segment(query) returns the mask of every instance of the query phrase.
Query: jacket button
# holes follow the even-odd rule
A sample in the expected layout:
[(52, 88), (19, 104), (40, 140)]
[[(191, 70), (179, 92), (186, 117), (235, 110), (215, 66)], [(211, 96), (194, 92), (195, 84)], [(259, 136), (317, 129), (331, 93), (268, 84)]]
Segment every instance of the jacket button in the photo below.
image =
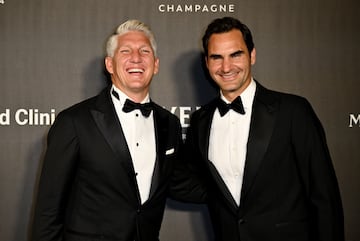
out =
[(244, 224), (245, 222), (245, 220), (241, 218), (241, 219), (238, 220), (239, 225), (240, 224)]

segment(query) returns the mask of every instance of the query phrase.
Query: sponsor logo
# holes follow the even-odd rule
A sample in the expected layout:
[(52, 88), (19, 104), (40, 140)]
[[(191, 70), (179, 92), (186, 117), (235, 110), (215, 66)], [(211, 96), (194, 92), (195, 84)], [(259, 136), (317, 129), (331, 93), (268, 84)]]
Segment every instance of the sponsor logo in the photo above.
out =
[[(53, 108), (46, 112), (40, 110), (36, 108), (32, 109), (28, 109), (22, 108), (15, 110), (9, 109), (11, 108), (6, 108), (4, 111), (0, 112), (0, 126), (9, 126), (15, 123), (16, 125), (23, 126), (48, 126), (53, 124), (55, 120), (56, 116), (56, 112)], [(193, 108), (189, 106), (171, 106), (168, 110), (179, 117), (182, 128), (187, 128), (189, 125), (189, 121), (191, 113), (201, 107), (197, 107)]]
[(199, 109), (201, 107), (195, 107), (195, 109), (189, 106), (174, 106), (169, 109), (168, 109), (171, 113), (177, 115), (180, 120), (181, 125), (183, 128), (187, 128), (189, 125), (189, 121), (191, 113), (195, 110)]
[(189, 106), (174, 106), (169, 109), (169, 111), (173, 114), (175, 114), (179, 118), (182, 129), (182, 137), (184, 141), (186, 137), (186, 130), (190, 123), (190, 116), (193, 111), (200, 109), (200, 107), (197, 107), (193, 108)]
[(40, 112), (39, 109), (18, 109), (14, 111), (7, 109), (6, 108), (4, 112), (0, 112), (0, 126), (8, 126), (12, 124), (14, 121), (17, 125), (24, 126), (47, 126), (52, 124), (55, 120), (56, 115), (55, 113), (55, 109), (51, 109), (50, 112)]
[(351, 128), (355, 126), (356, 126), (360, 127), (360, 114), (350, 114), (349, 117), (349, 127)]
[(162, 13), (234, 13), (235, 11), (235, 4), (213, 4), (209, 5), (205, 4), (159, 4), (158, 7), (158, 11)]

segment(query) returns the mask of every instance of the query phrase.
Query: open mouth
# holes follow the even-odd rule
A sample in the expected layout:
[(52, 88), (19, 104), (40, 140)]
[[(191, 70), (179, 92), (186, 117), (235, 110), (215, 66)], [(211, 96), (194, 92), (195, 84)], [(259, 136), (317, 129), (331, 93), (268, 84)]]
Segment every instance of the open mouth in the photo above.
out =
[(230, 72), (232, 73), (220, 74), (220, 75), (222, 79), (227, 80), (231, 80), (235, 78), (236, 78), (236, 77), (238, 73), (236, 72)]
[(144, 73), (144, 69), (138, 68), (131, 68), (127, 70), (128, 73), (133, 74), (139, 74)]

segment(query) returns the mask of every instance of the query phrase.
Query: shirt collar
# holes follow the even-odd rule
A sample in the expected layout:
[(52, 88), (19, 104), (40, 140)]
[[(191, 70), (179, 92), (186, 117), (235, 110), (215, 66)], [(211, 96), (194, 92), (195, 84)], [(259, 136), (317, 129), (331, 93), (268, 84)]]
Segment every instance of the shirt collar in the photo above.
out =
[[(251, 81), (248, 87), (242, 92), (240, 96), (245, 110), (247, 109), (251, 109), (256, 90), (256, 83), (252, 77), (251, 80)], [(220, 95), (221, 99), (227, 103), (230, 103), (223, 95), (221, 91), (220, 90)]]
[[(129, 97), (123, 92), (114, 85), (112, 85), (112, 87), (110, 91), (110, 94), (113, 90), (118, 93), (119, 99), (118, 99), (112, 95), (111, 95), (113, 100), (120, 102), (121, 106), (122, 105), (125, 103), (126, 99), (130, 99), (131, 101), (131, 98)], [(150, 102), (150, 98), (148, 93), (146, 96), (140, 103), (146, 103)]]

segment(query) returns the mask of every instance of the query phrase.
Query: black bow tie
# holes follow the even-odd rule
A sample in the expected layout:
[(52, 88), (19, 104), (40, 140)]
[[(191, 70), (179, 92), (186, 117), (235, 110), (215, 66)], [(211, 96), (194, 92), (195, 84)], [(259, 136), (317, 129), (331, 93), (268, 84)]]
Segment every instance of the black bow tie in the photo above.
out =
[[(130, 100), (131, 99), (126, 99), (126, 100), (123, 106), (122, 110), (127, 113), (132, 111), (136, 109), (139, 109), (141, 112), (143, 116), (148, 117), (150, 114), (153, 108), (153, 106), (151, 102), (142, 104), (140, 103), (136, 103)], [(119, 98), (119, 96), (117, 92), (113, 90), (112, 93), (118, 100)]]
[(219, 98), (217, 107), (218, 107), (219, 112), (221, 117), (225, 115), (230, 109), (232, 109), (237, 112), (241, 114), (245, 114), (244, 108), (242, 103), (241, 98), (239, 95), (234, 101), (229, 104), (225, 103), (221, 98)]
[(127, 113), (132, 111), (136, 109), (139, 109), (141, 112), (143, 116), (148, 117), (150, 114), (152, 110), (152, 104), (150, 103), (143, 103), (145, 104), (136, 103), (128, 99), (126, 99), (122, 110)]

